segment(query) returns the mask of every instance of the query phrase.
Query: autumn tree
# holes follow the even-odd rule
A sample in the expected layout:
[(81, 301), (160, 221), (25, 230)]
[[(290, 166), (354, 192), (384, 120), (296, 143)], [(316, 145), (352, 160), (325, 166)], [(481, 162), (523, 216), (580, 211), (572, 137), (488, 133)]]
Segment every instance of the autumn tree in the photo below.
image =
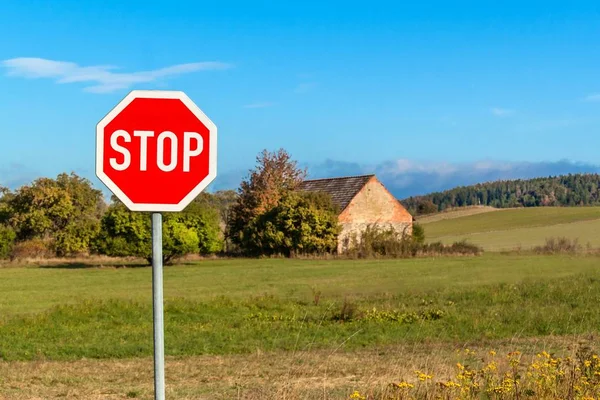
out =
[(9, 258), (13, 248), (16, 237), (14, 230), (7, 224), (10, 216), (8, 205), (8, 201), (11, 195), (11, 194), (8, 188), (0, 187), (0, 259), (4, 259)]
[(432, 201), (427, 199), (422, 199), (424, 200), (419, 201), (417, 205), (417, 209), (416, 211), (418, 215), (425, 215), (434, 213), (438, 212), (438, 206), (435, 205)]
[(251, 170), (248, 177), (242, 181), (238, 190), (238, 196), (236, 201), (230, 208), (227, 222), (226, 235), (234, 244), (243, 247), (244, 245), (246, 229), (254, 220), (277, 205), (283, 196), (296, 189), (301, 182), (306, 178), (306, 171), (299, 168), (297, 164), (283, 148), (275, 152), (264, 150), (257, 156), (255, 169)]
[(101, 191), (93, 188), (90, 181), (75, 174), (59, 174), (56, 179), (46, 178), (39, 178), (30, 185), (23, 186), (8, 196), (2, 212), (8, 223), (14, 230), (17, 241), (42, 240), (57, 256), (65, 256), (77, 253), (84, 253), (88, 251), (91, 240), (97, 235), (100, 227), (100, 219), (106, 205), (105, 205)]
[(9, 201), (12, 196), (11, 192), (8, 188), (0, 186), (0, 224), (7, 224), (10, 217)]

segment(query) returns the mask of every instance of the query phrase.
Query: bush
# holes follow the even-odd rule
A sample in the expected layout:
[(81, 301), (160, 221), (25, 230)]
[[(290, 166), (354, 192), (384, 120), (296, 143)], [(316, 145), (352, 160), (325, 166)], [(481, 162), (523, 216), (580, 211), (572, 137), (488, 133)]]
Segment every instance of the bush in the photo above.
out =
[(13, 249), (16, 237), (16, 235), (13, 229), (9, 227), (4, 225), (0, 225), (0, 259), (4, 259), (9, 258)]
[(411, 257), (416, 255), (420, 246), (411, 235), (404, 232), (399, 232), (392, 227), (384, 228), (374, 225), (369, 225), (358, 235), (354, 235), (348, 238), (344, 244), (345, 254), (353, 258), (401, 257)]
[(384, 257), (401, 258), (414, 257), (418, 255), (478, 255), (484, 252), (482, 248), (464, 240), (448, 245), (437, 242), (428, 244), (424, 243), (425, 239), (423, 228), (415, 223), (412, 235), (405, 232), (398, 232), (394, 228), (390, 227), (386, 229), (372, 225), (367, 226), (365, 230), (358, 236), (353, 236), (347, 241), (345, 255), (354, 258), (373, 258)]
[[(218, 213), (215, 209), (205, 210), (201, 205), (193, 204), (187, 209), (180, 213), (165, 213), (163, 217), (163, 262), (167, 264), (179, 257), (191, 254), (207, 254), (221, 250), (223, 241), (219, 238)], [(147, 213), (133, 212), (129, 210), (122, 204), (117, 202), (109, 207), (101, 221), (101, 230), (94, 243), (93, 248), (96, 253), (116, 257), (124, 257), (131, 256), (143, 258), (150, 263), (152, 259), (151, 230), (151, 216)]]
[(577, 239), (571, 239), (564, 237), (558, 238), (547, 238), (544, 245), (534, 247), (534, 252), (540, 254), (574, 254), (581, 250), (581, 246), (579, 244)]
[(20, 242), (16, 243), (13, 247), (10, 258), (14, 260), (36, 259), (47, 258), (54, 256), (54, 252), (50, 248), (48, 242), (41, 239), (33, 239)]
[(421, 245), (425, 243), (425, 233), (424, 228), (419, 224), (415, 223), (414, 222), (412, 231), (412, 235), (414, 242), (420, 245)]
[(474, 244), (469, 243), (465, 240), (455, 242), (450, 245), (445, 245), (440, 242), (425, 244), (421, 247), (420, 252), (423, 255), (479, 255), (484, 252), (482, 248)]
[(264, 256), (281, 255), (286, 257), (304, 255), (319, 255), (331, 253), (336, 249), (338, 236), (340, 229), (336, 213), (329, 197), (323, 194), (291, 192), (283, 197), (277, 205), (254, 219), (244, 230), (240, 241), (242, 249), (248, 255)]
[(430, 200), (425, 199), (420, 201), (419, 200), (416, 211), (417, 215), (425, 215), (434, 213), (438, 212), (439, 209), (437, 205), (435, 204)]
[(75, 174), (60, 174), (56, 179), (44, 178), (37, 179), (30, 185), (23, 186), (8, 196), (0, 210), (0, 219), (6, 219), (15, 231), (18, 241), (48, 240), (48, 249), (52, 249), (57, 256), (68, 256), (89, 252), (91, 242), (98, 233), (100, 222), (100, 218), (105, 206), (101, 190), (94, 188), (89, 180), (79, 177)]

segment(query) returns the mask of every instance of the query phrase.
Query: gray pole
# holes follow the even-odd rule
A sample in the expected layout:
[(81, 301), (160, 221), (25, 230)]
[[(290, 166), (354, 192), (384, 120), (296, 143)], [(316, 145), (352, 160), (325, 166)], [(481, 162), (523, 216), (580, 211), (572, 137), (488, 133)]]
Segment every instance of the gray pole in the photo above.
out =
[(165, 400), (164, 346), (164, 323), (163, 300), (163, 267), (162, 244), (162, 215), (159, 213), (152, 213), (152, 264), (153, 308), (154, 336), (154, 378), (155, 400)]

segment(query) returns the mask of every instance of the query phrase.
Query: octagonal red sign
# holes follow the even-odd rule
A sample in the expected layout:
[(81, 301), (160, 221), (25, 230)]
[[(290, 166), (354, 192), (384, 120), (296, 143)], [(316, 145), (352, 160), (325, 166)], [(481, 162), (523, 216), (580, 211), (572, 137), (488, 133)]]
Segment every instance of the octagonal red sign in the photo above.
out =
[(216, 176), (217, 127), (182, 91), (149, 91), (135, 90), (130, 93), (98, 123), (96, 130), (96, 175), (132, 211), (182, 211)]

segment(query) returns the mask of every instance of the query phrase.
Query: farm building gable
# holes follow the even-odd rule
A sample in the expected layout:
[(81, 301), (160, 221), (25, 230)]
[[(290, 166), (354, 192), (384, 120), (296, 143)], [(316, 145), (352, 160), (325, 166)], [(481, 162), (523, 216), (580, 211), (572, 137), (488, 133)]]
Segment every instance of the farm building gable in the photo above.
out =
[(350, 246), (351, 238), (356, 237), (370, 225), (386, 229), (391, 228), (411, 235), (414, 218), (402, 205), (384, 186), (372, 173), (368, 175), (308, 180), (301, 183), (299, 190), (313, 192), (323, 192), (330, 195), (333, 202), (341, 208), (338, 220), (342, 228), (338, 241), (338, 252), (342, 252)]

